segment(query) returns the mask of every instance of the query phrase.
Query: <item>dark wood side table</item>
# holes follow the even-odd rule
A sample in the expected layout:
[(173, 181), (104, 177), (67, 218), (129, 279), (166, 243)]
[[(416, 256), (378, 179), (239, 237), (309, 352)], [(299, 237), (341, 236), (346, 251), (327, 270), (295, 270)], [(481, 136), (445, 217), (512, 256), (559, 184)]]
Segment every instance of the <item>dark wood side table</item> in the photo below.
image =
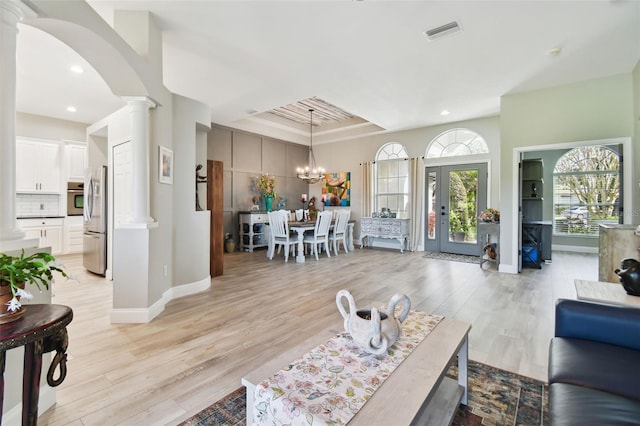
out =
[[(26, 313), (18, 320), (5, 324), (0, 325), (0, 425), (2, 421), (2, 413), (4, 393), (4, 383), (5, 355), (7, 350), (21, 346), (25, 346), (24, 361), (22, 405), (22, 425), (36, 425), (38, 417), (38, 405), (42, 359), (42, 354), (55, 350), (56, 354), (48, 371), (47, 381), (50, 386), (56, 386), (63, 382), (66, 375), (66, 352), (68, 341), (66, 326), (71, 322), (73, 315), (71, 308), (62, 305), (42, 304), (25, 305)], [(55, 380), (54, 375), (57, 366), (61, 367), (59, 377)]]

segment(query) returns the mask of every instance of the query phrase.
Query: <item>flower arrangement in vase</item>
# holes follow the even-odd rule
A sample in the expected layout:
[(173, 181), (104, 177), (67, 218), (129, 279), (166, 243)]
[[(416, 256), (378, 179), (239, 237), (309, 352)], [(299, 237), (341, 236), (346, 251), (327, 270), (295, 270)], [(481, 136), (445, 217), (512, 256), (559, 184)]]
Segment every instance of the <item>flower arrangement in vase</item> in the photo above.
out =
[(500, 213), (497, 209), (489, 208), (485, 210), (478, 216), (479, 220), (486, 223), (495, 223), (500, 221)]
[(22, 307), (19, 298), (30, 299), (34, 296), (23, 288), (27, 282), (33, 284), (40, 290), (49, 288), (49, 283), (53, 281), (53, 271), (59, 272), (65, 278), (68, 276), (60, 262), (56, 261), (54, 256), (49, 253), (41, 252), (35, 253), (29, 256), (25, 256), (24, 249), (19, 256), (12, 256), (4, 253), (0, 253), (0, 292), (8, 301), (3, 302), (0, 306), (0, 323), (19, 318)]
[(258, 176), (257, 186), (260, 191), (265, 199), (265, 205), (267, 211), (271, 211), (272, 203), (273, 199), (278, 196), (275, 191), (275, 176), (270, 176), (266, 173)]
[(275, 191), (275, 176), (270, 176), (266, 173), (259, 176), (257, 184), (258, 188), (263, 196), (275, 198), (277, 195)]

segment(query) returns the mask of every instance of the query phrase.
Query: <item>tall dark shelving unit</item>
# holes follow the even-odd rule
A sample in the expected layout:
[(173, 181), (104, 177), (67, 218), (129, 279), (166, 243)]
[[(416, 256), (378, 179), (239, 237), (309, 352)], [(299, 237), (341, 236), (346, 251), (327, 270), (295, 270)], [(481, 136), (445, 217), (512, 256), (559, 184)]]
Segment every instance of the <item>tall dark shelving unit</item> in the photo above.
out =
[(541, 222), (543, 214), (543, 190), (544, 186), (543, 175), (543, 163), (542, 159), (530, 159), (522, 161), (521, 197), (522, 219), (522, 266), (525, 267), (541, 268), (542, 253), (542, 227), (541, 223), (531, 223), (534, 222)]

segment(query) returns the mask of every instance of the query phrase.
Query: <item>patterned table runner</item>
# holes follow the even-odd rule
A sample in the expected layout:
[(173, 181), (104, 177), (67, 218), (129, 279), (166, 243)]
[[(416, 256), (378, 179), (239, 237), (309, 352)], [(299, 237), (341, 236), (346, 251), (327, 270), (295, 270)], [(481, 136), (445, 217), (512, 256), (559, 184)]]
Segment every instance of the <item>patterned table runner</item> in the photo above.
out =
[(289, 364), (287, 368), (262, 381), (256, 386), (254, 398), (253, 424), (282, 425), (338, 425), (348, 423), (351, 419), (395, 369), (436, 326), (444, 317), (411, 310), (402, 325), (402, 335), (388, 350), (386, 355), (372, 355), (361, 349), (346, 332), (341, 333), (313, 349), (301, 358)]

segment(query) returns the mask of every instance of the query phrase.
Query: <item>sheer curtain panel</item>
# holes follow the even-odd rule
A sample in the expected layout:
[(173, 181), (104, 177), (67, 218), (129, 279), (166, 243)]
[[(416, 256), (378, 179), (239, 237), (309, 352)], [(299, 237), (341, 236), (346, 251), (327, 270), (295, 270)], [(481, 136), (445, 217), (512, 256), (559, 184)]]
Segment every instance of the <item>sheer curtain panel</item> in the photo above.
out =
[(422, 158), (409, 158), (409, 172), (410, 186), (409, 190), (410, 204), (410, 244), (409, 248), (412, 252), (417, 250), (421, 239), (421, 232), (423, 224), (422, 203), (422, 196), (424, 185), (424, 166)]
[(373, 210), (374, 210), (373, 203), (374, 196), (373, 189), (373, 172), (374, 162), (365, 162), (361, 164), (362, 194), (361, 217), (370, 217)]

